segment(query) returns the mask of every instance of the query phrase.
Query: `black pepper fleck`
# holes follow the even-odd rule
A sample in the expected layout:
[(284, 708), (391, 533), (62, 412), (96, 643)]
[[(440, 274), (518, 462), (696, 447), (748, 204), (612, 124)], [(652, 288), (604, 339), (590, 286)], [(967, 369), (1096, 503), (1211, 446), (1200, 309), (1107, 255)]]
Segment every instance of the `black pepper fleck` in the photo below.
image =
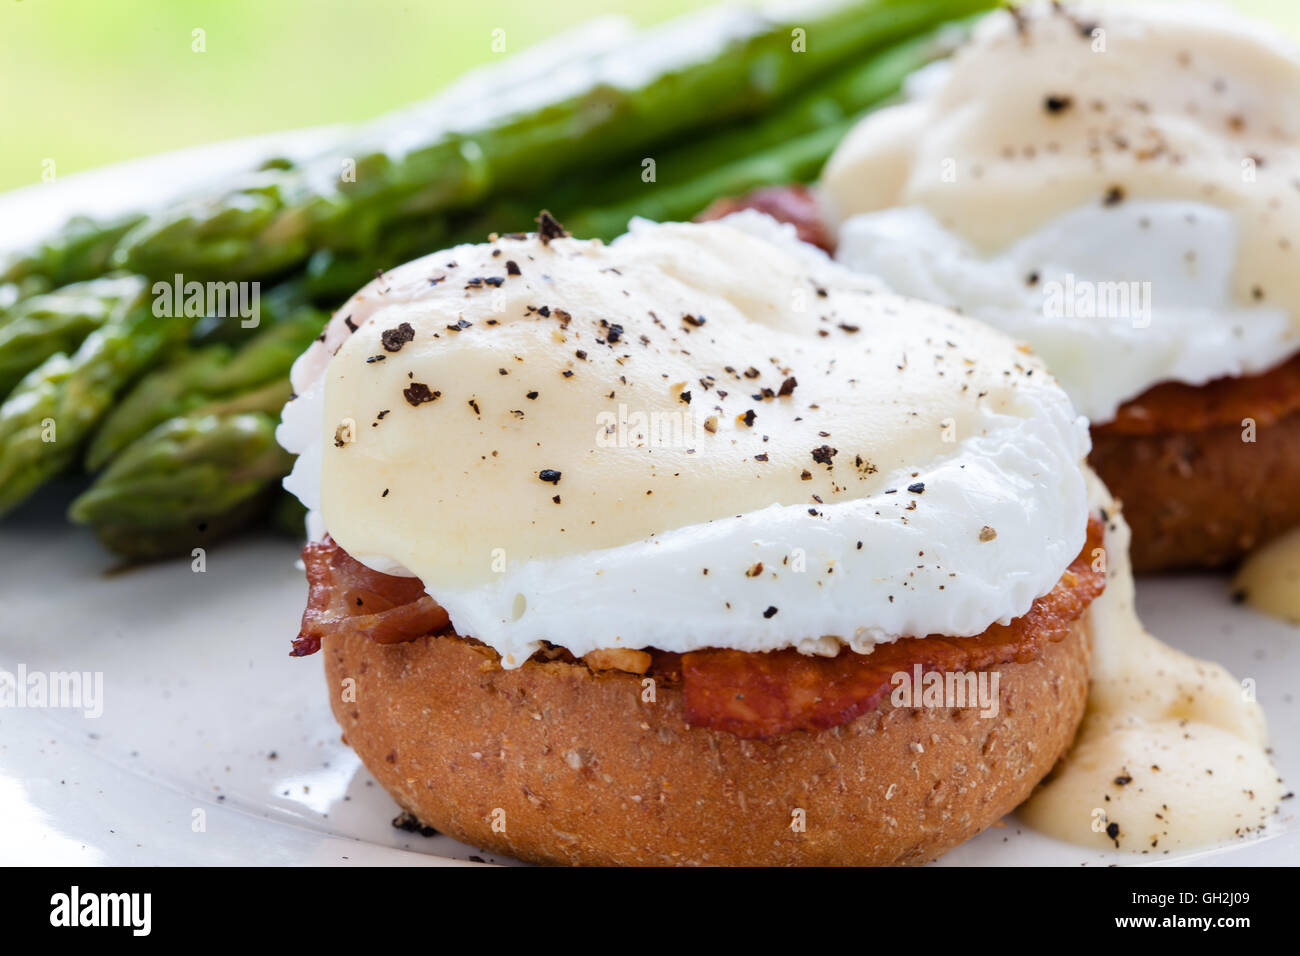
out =
[(1045, 97), (1044, 105), (1045, 110), (1050, 114), (1059, 114), (1066, 111), (1073, 105), (1073, 101), (1072, 97), (1065, 95), (1050, 94)]
[(410, 405), (415, 406), (434, 401), (442, 395), (440, 391), (432, 390), (424, 383), (414, 382), (403, 390), (403, 396)]
[(394, 328), (385, 330), (381, 333), (381, 340), (384, 350), (391, 353), (399, 352), (404, 344), (413, 340), (415, 335), (413, 327), (409, 323), (403, 322)]
[(823, 445), (815, 448), (811, 452), (811, 456), (814, 461), (819, 464), (832, 465), (832, 460), (835, 455), (838, 454), (838, 450), (828, 445)]
[(552, 239), (565, 238), (570, 235), (548, 210), (542, 210), (536, 220), (539, 226), (538, 235), (544, 245), (548, 245)]

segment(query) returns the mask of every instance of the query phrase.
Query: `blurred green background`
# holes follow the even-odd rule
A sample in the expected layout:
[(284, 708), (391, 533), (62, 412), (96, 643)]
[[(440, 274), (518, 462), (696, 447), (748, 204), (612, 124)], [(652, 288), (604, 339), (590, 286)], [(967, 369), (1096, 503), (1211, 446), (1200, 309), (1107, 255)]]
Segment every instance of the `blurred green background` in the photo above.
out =
[[(38, 182), (45, 158), (55, 160), (58, 176), (136, 156), (239, 136), (366, 118), (429, 94), (470, 67), (493, 59), (492, 30), (504, 29), (508, 54), (601, 13), (621, 13), (645, 25), (709, 4), (710, 0), (480, 0), (464, 4), (440, 0), (0, 0), (0, 191)], [(1294, 36), (1300, 33), (1300, 0), (1236, 0), (1225, 5), (1276, 22)], [(206, 53), (192, 52), (192, 30), (205, 30)]]

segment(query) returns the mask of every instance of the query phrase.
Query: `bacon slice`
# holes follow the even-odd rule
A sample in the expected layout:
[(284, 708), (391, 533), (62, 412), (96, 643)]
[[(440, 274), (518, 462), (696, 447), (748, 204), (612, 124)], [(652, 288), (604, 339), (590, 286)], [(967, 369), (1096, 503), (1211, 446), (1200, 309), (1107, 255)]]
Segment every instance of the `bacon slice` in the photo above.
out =
[(1243, 419), (1251, 418), (1261, 427), (1271, 425), (1300, 409), (1300, 354), (1278, 366), (1257, 375), (1221, 378), (1200, 386), (1171, 382), (1159, 384), (1122, 406), (1113, 421), (1093, 428), (1096, 434), (1133, 435), (1150, 435), (1168, 432), (1189, 432), (1225, 425), (1241, 426)]
[(799, 238), (828, 252), (833, 251), (834, 242), (822, 219), (815, 197), (807, 187), (796, 185), (761, 188), (741, 197), (723, 198), (715, 201), (702, 213), (696, 217), (696, 221), (714, 220), (745, 209), (753, 209), (765, 213), (782, 222), (794, 225)]
[[(1091, 518), (1084, 549), (1049, 593), (1037, 599), (1026, 614), (1005, 625), (993, 625), (981, 635), (967, 638), (935, 637), (901, 639), (864, 655), (845, 650), (834, 658), (806, 656), (792, 649), (763, 653), (716, 649), (678, 655), (652, 650), (649, 672), (674, 678), (680, 674), (688, 724), (726, 731), (745, 739), (760, 739), (797, 730), (816, 731), (844, 724), (875, 708), (890, 688), (894, 673), (972, 671), (1037, 659), (1048, 643), (1064, 639), (1074, 623), (1105, 587), (1105, 573), (1094, 568), (1093, 553), (1103, 545), (1104, 527), (1099, 519)], [(322, 542), (309, 544), (302, 550), (309, 583), (309, 598), (292, 656), (316, 653), (325, 634), (363, 634), (380, 643), (395, 643), (450, 631), (449, 615), (426, 593), (419, 579), (383, 575), (360, 564), (328, 537)]]
[(1036, 600), (1027, 613), (1005, 625), (994, 624), (982, 634), (968, 638), (930, 636), (923, 639), (906, 638), (876, 647), (870, 655), (844, 650), (836, 657), (809, 657), (791, 649), (762, 653), (717, 649), (686, 653), (681, 661), (687, 723), (726, 731), (742, 738), (761, 739), (795, 730), (816, 731), (844, 724), (875, 708), (891, 687), (891, 677), (898, 672), (912, 673), (918, 664), (923, 672), (970, 672), (1038, 658), (1048, 643), (1061, 640), (1105, 586), (1105, 573), (1093, 567), (1093, 551), (1102, 546), (1104, 527), (1096, 517), (1090, 520), (1086, 545), (1051, 592)]
[(427, 594), (419, 578), (391, 576), (374, 571), (354, 559), (327, 536), (323, 541), (308, 543), (302, 551), (309, 587), (308, 603), (302, 618), (300, 633), (294, 641), (291, 656), (307, 656), (319, 650), (322, 638), (328, 634), (348, 635), (362, 633), (381, 643), (395, 643), (446, 630), (450, 625), (448, 614)]

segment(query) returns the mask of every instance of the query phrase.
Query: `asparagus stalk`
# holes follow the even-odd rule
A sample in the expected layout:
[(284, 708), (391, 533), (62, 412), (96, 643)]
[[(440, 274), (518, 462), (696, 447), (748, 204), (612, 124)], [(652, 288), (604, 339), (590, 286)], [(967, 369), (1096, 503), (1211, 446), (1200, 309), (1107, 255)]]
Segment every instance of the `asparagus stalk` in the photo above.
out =
[(37, 275), (31, 275), (15, 281), (5, 282), (0, 282), (0, 325), (4, 322), (9, 311), (21, 302), (35, 295), (45, 294), (55, 288), (47, 278)]
[[(592, 62), (558, 70), (552, 80), (505, 91), (494, 103), (449, 110), (439, 123), (393, 140), (391, 124), (381, 126), (373, 146), (363, 142), (293, 170), (271, 170), (223, 195), (165, 211), (134, 230), (126, 239), (122, 258), (135, 271), (153, 275), (175, 273), (241, 279), (276, 273), (305, 260), (312, 248), (372, 252), (386, 225), (407, 217), (428, 216), (472, 205), (507, 186), (517, 189), (543, 185), (576, 166), (601, 162), (690, 130), (753, 114), (873, 47), (989, 5), (989, 0), (841, 0), (831, 6), (776, 19), (743, 10), (707, 11), (650, 32)], [(356, 162), (355, 182), (340, 181), (340, 160), (350, 155)], [(799, 51), (792, 33), (805, 30), (806, 52)]]
[(162, 423), (126, 448), (70, 507), (71, 520), (90, 525), (106, 547), (129, 558), (151, 559), (186, 553), (238, 529), (261, 514), (274, 490), (275, 481), (289, 470), (293, 458), (276, 443), (274, 433), (278, 418), (278, 407), (273, 411), (185, 415)]
[(334, 302), (343, 300), (375, 276), (377, 271), (390, 268), (448, 245), (453, 235), (449, 221), (441, 217), (412, 219), (388, 231), (373, 250), (351, 252), (322, 249), (313, 254), (307, 264), (304, 281), (305, 290), (313, 301)]
[(304, 275), (296, 275), (292, 278), (278, 283), (264, 293), (259, 292), (259, 306), (256, 323), (246, 328), (242, 319), (234, 322), (229, 315), (206, 315), (198, 321), (191, 333), (190, 344), (197, 346), (218, 343), (241, 347), (273, 325), (295, 315), (301, 310), (312, 305)]
[(147, 368), (187, 336), (193, 319), (155, 315), (148, 295), (143, 292), (132, 300), (119, 303), (112, 318), (91, 334), (72, 355), (55, 354), (23, 378), (0, 407), (0, 516), (12, 509), (49, 478), (61, 472), (74, 461), (82, 444), (108, 411), (119, 394)]
[[(276, 480), (288, 471), (293, 459), (273, 440), (280, 409), (290, 397), (289, 366), (323, 328), (327, 315), (301, 304), (236, 350), (224, 342), (191, 350), (185, 357), (144, 377), (108, 418), (90, 446), (87, 458), (91, 468), (109, 463), (90, 488), (73, 502), (69, 514), (72, 520), (92, 525), (98, 537), (110, 549), (131, 559), (153, 559), (183, 553), (236, 531), (259, 517), (274, 494)], [(294, 293), (273, 290), (271, 301), (294, 301)]]
[[(513, 87), (542, 81), (562, 65), (625, 41), (633, 29), (627, 20), (606, 16), (542, 43), (504, 64), (474, 70), (442, 93), (371, 124), (373, 130), (403, 131), (424, 126), (448, 108), (486, 102)], [(34, 247), (0, 259), (0, 288), (18, 285), (29, 291), (34, 280), (41, 280), (42, 291), (72, 282), (98, 277), (116, 260), (124, 235), (149, 217), (142, 211), (99, 219), (79, 215)], [(266, 205), (258, 190), (300, 182), (302, 161), (277, 155), (269, 157), (232, 187), (233, 202), (239, 209), (232, 219), (213, 224), (213, 228), (255, 230), (258, 207)], [(351, 155), (354, 130), (341, 131), (331, 155)], [(193, 205), (202, 208), (204, 198), (213, 199), (213, 193), (201, 193), (173, 202), (172, 210)], [(224, 256), (238, 262), (239, 248), (229, 246), (210, 250), (215, 261)], [(290, 259), (292, 250), (258, 249), (259, 253)], [(292, 233), (290, 222), (277, 226)], [(267, 226), (269, 238), (274, 238), (275, 229)], [(8, 307), (0, 295), (0, 308)], [(213, 277), (240, 278), (232, 274)], [(153, 273), (164, 275), (166, 268)]]
[[(655, 156), (657, 182), (642, 183), (640, 163), (623, 163), (593, 182), (574, 183), (550, 193), (546, 204), (575, 236), (609, 240), (623, 233), (630, 218), (638, 215), (662, 221), (688, 219), (720, 196), (736, 195), (764, 185), (811, 181), (847, 130), (863, 112), (897, 93), (907, 75), (948, 52), (964, 32), (949, 25), (908, 39), (876, 53), (857, 66), (824, 81), (758, 122), (730, 126), (710, 137), (671, 148)], [(524, 229), (537, 209), (534, 201), (503, 200), (478, 215), (462, 230), (463, 241), (493, 231)]]
[(103, 278), (69, 285), (50, 293), (34, 296), (16, 304), (0, 325), (0, 397), (7, 395), (26, 374), (56, 353), (72, 353), (91, 332), (106, 324), (119, 302), (139, 296), (144, 281), (134, 276), (114, 278)]
[(295, 359), (309, 346), (325, 325), (327, 314), (304, 306), (257, 334), (239, 350), (223, 342), (191, 350), (169, 364), (144, 376), (107, 416), (90, 443), (86, 456), (86, 468), (93, 471), (103, 467), (127, 446), (165, 420), (203, 410), (235, 411), (271, 407), (277, 410), (289, 397), (288, 373)]
[(120, 239), (145, 218), (140, 212), (97, 220), (82, 216), (73, 218), (51, 236), (33, 248), (9, 257), (0, 271), (0, 283), (16, 283), (35, 278), (43, 278), (53, 287), (98, 277), (108, 270), (111, 258)]
[(313, 254), (307, 268), (307, 287), (314, 300), (335, 300), (349, 294), (379, 271), (449, 244), (481, 240), (487, 233), (530, 229), (539, 208), (551, 208), (577, 236), (611, 239), (625, 231), (627, 220), (638, 215), (662, 219), (687, 219), (720, 195), (732, 195), (758, 186), (812, 179), (845, 130), (844, 122), (896, 94), (905, 76), (941, 55), (947, 55), (965, 31), (950, 23), (882, 50), (815, 85), (760, 121), (734, 124), (706, 137), (671, 147), (655, 155), (659, 185), (642, 183), (642, 158), (627, 159), (596, 174), (553, 185), (529, 198), (502, 198), (452, 224), (442, 217), (413, 220), (387, 232), (375, 251), (356, 254), (323, 249)]
[(707, 206), (714, 198), (740, 195), (761, 186), (776, 183), (803, 183), (812, 180), (852, 124), (852, 120), (845, 120), (795, 138), (717, 170), (619, 205), (582, 209), (564, 216), (565, 226), (576, 236), (610, 238), (625, 232), (629, 220), (635, 216), (643, 216), (658, 221), (687, 220)]
[[(325, 218), (340, 189), (345, 162), (353, 167), (349, 172), (357, 181), (377, 178), (390, 163), (384, 151), (367, 143), (409, 141), (413, 130), (443, 129), (448, 111), (485, 107), (498, 98), (515, 95), (515, 90), (543, 81), (564, 64), (590, 59), (609, 45), (624, 41), (631, 31), (626, 21), (606, 17), (550, 40), (502, 65), (475, 71), (441, 94), (370, 123), (354, 136), (306, 164), (266, 164), (255, 173), (240, 177), (219, 193), (189, 197), (158, 211), (117, 250), (118, 263), (133, 262), (146, 274), (162, 275), (179, 270), (197, 276), (241, 279), (265, 276), (301, 263), (312, 247), (308, 241), (312, 218)], [(363, 244), (379, 242), (372, 224)], [(320, 288), (325, 295), (338, 286), (336, 279)], [(357, 246), (362, 237), (345, 237), (345, 245)], [(357, 273), (347, 271), (349, 281)]]

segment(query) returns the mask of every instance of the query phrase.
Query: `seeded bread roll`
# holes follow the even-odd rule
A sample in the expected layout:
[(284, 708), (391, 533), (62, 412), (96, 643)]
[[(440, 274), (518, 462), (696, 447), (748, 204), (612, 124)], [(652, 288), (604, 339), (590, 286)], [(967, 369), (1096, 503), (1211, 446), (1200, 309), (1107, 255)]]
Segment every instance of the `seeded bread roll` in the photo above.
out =
[[(364, 636), (327, 636), (322, 645), (333, 708), (348, 743), (398, 803), (425, 824), (485, 850), (539, 863), (603, 865), (875, 865), (924, 863), (972, 837), (1022, 802), (1068, 748), (1084, 711), (1091, 644), (1086, 613), (1064, 640), (1049, 644), (1039, 659), (1000, 666), (997, 716), (981, 717), (978, 708), (895, 708), (886, 697), (878, 708), (837, 729), (752, 740), (684, 724), (681, 687), (657, 682), (653, 702), (646, 702), (648, 678), (618, 670), (593, 671), (582, 663), (530, 661), (517, 670), (502, 670), (495, 651), (449, 633), (383, 646)], [(355, 694), (342, 693), (347, 678), (354, 680)]]
[(1294, 412), (1275, 422), (1257, 427), (1254, 443), (1243, 441), (1243, 427), (1238, 424), (1150, 435), (1094, 434), (1089, 463), (1122, 506), (1132, 533), (1131, 557), (1136, 573), (1203, 568), (1235, 563), (1255, 548), (1300, 523), (1300, 412)]

